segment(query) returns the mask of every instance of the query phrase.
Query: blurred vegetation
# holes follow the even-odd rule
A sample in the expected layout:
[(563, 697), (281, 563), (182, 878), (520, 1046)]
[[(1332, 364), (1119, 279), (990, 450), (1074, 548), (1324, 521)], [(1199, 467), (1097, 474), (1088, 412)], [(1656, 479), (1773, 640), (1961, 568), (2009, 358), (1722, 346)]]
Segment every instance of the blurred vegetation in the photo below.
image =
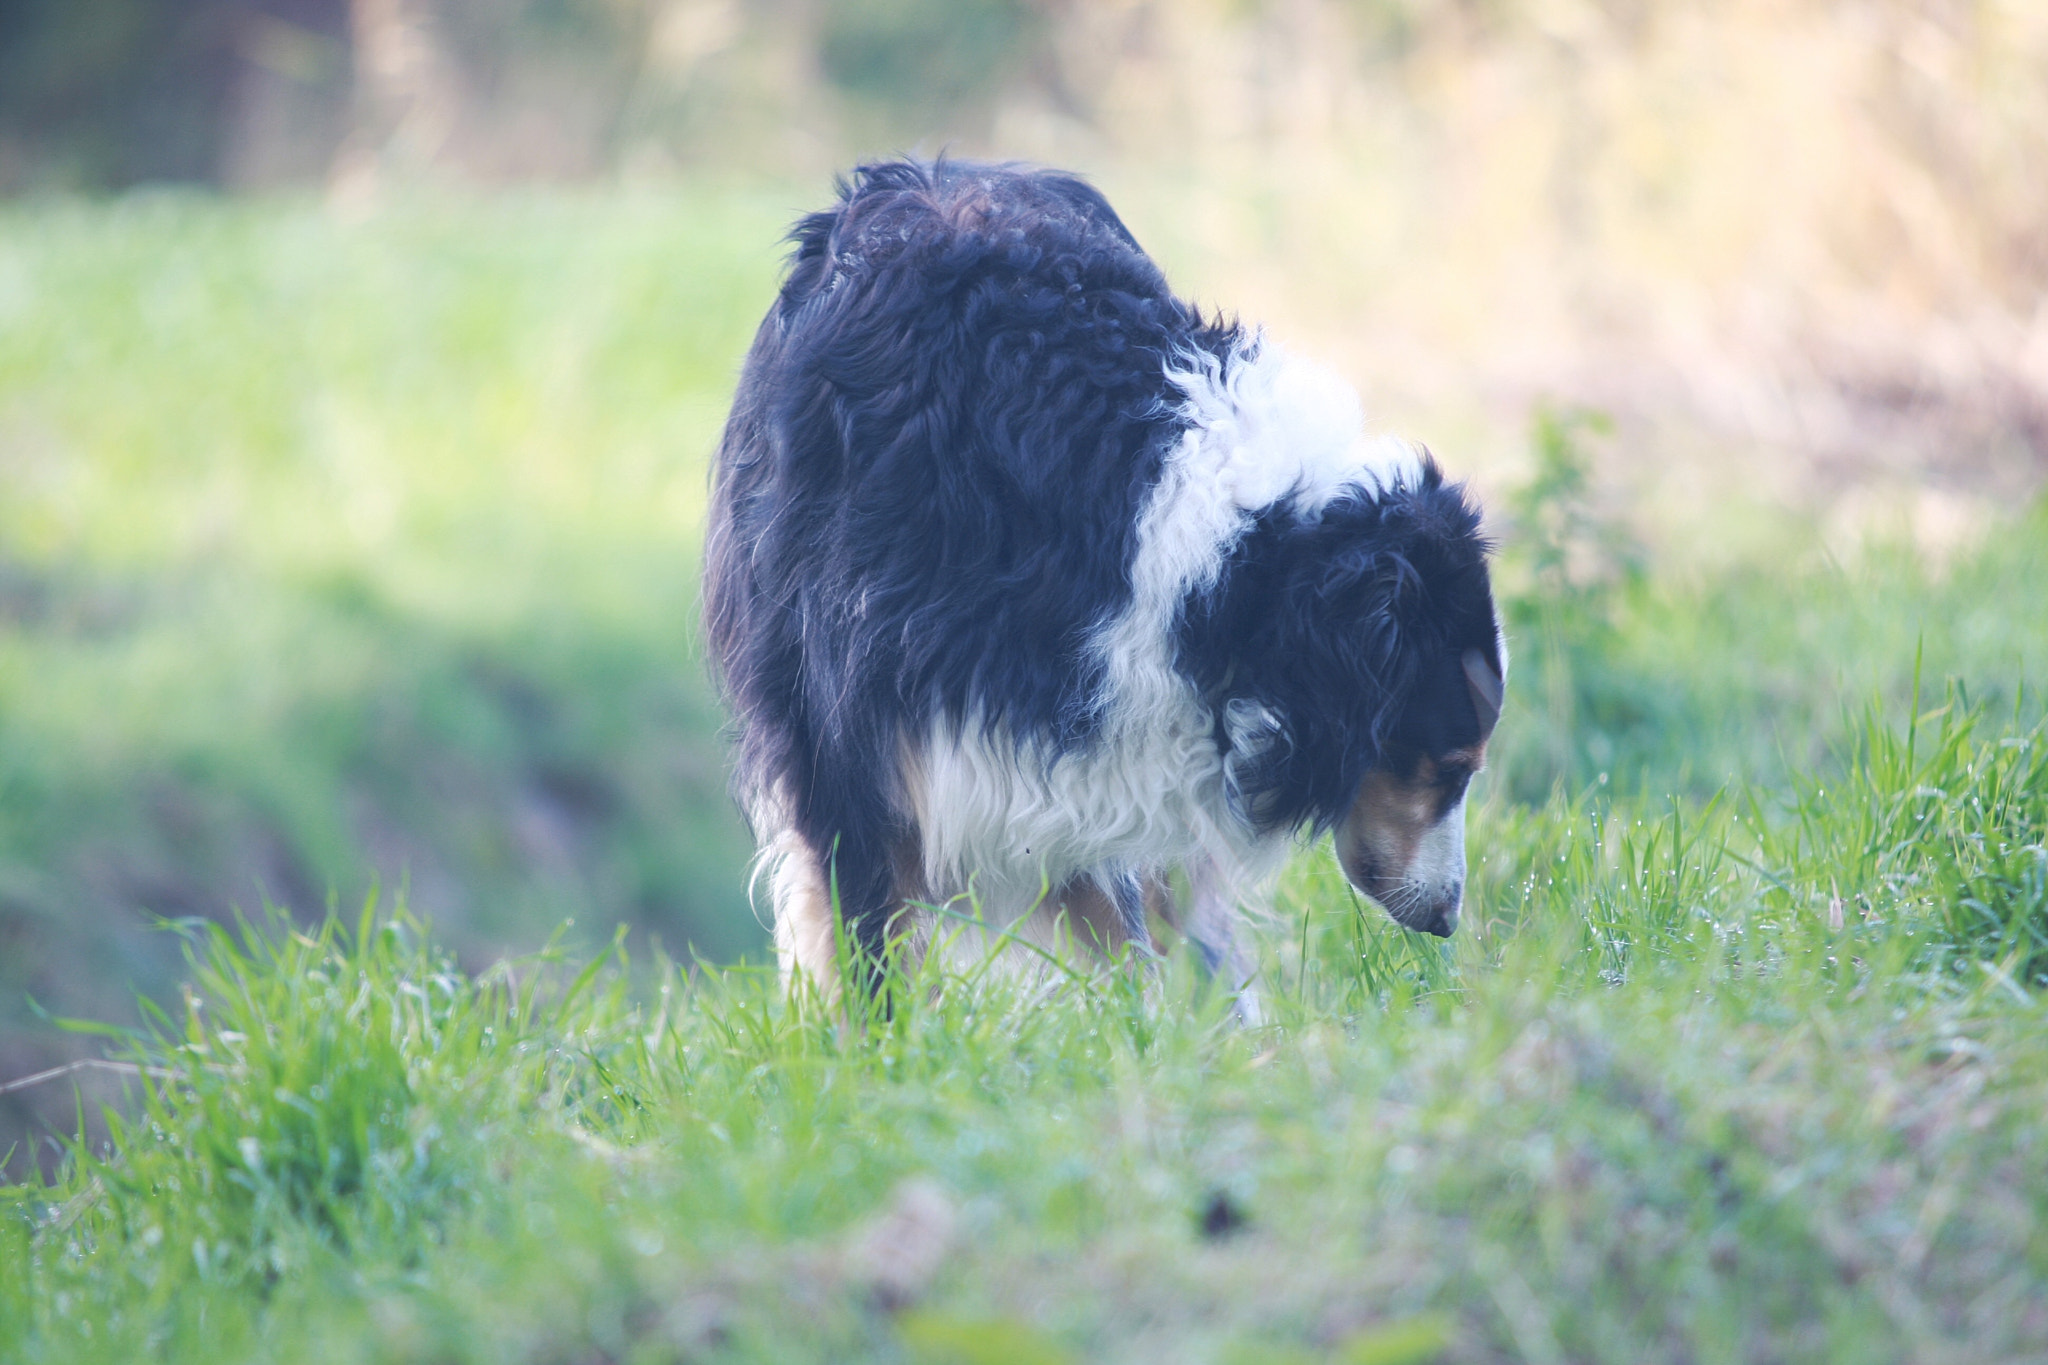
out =
[(1032, 57), (1043, 49), (1046, 15), (1026, 0), (873, 0), (826, 7), (821, 16), (818, 44), (820, 70), (834, 86), (863, 101), (889, 121), (938, 127), (989, 102), (990, 94), (1029, 74)]
[[(1813, 527), (1705, 573), (1661, 560), (1632, 530), (1620, 491), (1596, 477), (1597, 446), (1613, 439), (1612, 423), (1595, 411), (1542, 409), (1529, 426), (1532, 473), (1497, 504), (1495, 529), (1503, 544), (1496, 579), (1512, 653), (1509, 711), (1493, 749), (1496, 779), (1514, 800), (1540, 803), (1555, 787), (1574, 792), (1591, 787), (1704, 797), (1734, 782), (1782, 783), (1828, 767), (1843, 735), (1859, 730), (1852, 710), (1871, 695), (1906, 709), (1916, 706), (1923, 681), (1962, 679), (1975, 697), (2020, 719), (2041, 714), (2041, 698), (2026, 685), (2048, 669), (2048, 603), (2019, 585), (2048, 580), (2048, 505), (1986, 525), (1978, 542), (1944, 562), (1896, 540), (1869, 541), (1847, 562), (1827, 553)], [(1727, 509), (1700, 508), (1696, 535), (1711, 536)]]
[(176, 943), (150, 917), (215, 917), (270, 901), (308, 919), (377, 885), (401, 891), (471, 966), (540, 940), (569, 917), (599, 941), (618, 924), (725, 959), (759, 944), (743, 883), (749, 845), (729, 802), (716, 707), (696, 648), (696, 569), (707, 464), (738, 358), (771, 285), (783, 209), (774, 200), (731, 193), (597, 205), (555, 200), (416, 210), (349, 225), (321, 213), (172, 198), (0, 212), (0, 808), (0, 1073), (18, 1075), (64, 1053), (30, 1018), (30, 998), (59, 1013), (124, 1018), (132, 990), (164, 997), (180, 970)]
[(1970, 508), (2026, 500), (2048, 470), (2048, 187), (2048, 9), (2011, 0), (1796, 0), (1786, 3), (1397, 0), (832, 0), (18, 0), (0, 10), (0, 192), (96, 191), (168, 180), (239, 189), (317, 189), (352, 212), (429, 187), (673, 183), (701, 175), (814, 185), (859, 157), (908, 148), (1035, 158), (1095, 173), (1195, 293), (1281, 327), (1366, 378), (1376, 411), (1455, 432), (1471, 466), (1497, 474), (1519, 464), (1524, 416), (1544, 400), (1610, 412), (1630, 454), (1599, 471), (1629, 481), (1638, 516), (1682, 522), (1696, 503), (1742, 495), (1839, 513), (1851, 535), (1873, 521), (1908, 524), (1923, 541), (1951, 541)]

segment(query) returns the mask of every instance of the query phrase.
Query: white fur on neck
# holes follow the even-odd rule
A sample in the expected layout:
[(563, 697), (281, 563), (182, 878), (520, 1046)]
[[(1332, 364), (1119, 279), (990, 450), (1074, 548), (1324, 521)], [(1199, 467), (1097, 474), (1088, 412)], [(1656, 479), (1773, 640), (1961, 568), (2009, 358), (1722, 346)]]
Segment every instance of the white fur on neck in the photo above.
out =
[(1421, 459), (1415, 448), (1394, 438), (1368, 439), (1356, 392), (1332, 371), (1289, 355), (1261, 336), (1223, 362), (1193, 354), (1168, 376), (1185, 396), (1180, 412), (1188, 425), (1141, 510), (1129, 605), (1099, 626), (1092, 644), (1104, 668), (1101, 734), (1086, 749), (1051, 761), (974, 719), (959, 728), (943, 719), (905, 747), (905, 789), (922, 833), (926, 882), (938, 899), (974, 890), (983, 915), (999, 926), (1030, 910), (1044, 891), (1081, 872), (1158, 872), (1206, 854), (1235, 881), (1254, 881), (1276, 867), (1286, 848), (1285, 835), (1258, 839), (1229, 811), (1211, 713), (1174, 665), (1174, 620), (1189, 594), (1211, 586), (1255, 515), (1285, 500), (1308, 516), (1354, 486), (1373, 496), (1420, 477)]
[(1260, 333), (1225, 363), (1206, 353), (1184, 355), (1182, 368), (1168, 370), (1169, 377), (1186, 397), (1180, 412), (1192, 425), (1183, 442), (1199, 446), (1186, 457), (1196, 473), (1243, 512), (1257, 512), (1289, 498), (1298, 513), (1313, 513), (1352, 485), (1376, 494), (1420, 478), (1422, 459), (1414, 445), (1393, 436), (1368, 437), (1357, 392), (1335, 372), (1312, 361), (1294, 356)]

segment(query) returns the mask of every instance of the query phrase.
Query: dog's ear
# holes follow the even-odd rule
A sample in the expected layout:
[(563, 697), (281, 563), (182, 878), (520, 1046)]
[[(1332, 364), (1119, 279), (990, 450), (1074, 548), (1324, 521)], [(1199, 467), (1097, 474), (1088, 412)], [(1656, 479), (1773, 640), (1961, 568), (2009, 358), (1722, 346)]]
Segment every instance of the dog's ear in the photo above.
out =
[(1268, 830), (1289, 823), (1282, 796), (1292, 759), (1293, 739), (1277, 711), (1250, 696), (1229, 698), (1223, 705), (1219, 721), (1223, 737), (1225, 793), (1232, 810), (1253, 829)]
[(1485, 653), (1477, 649), (1469, 648), (1462, 652), (1460, 660), (1483, 736), (1490, 735), (1498, 720), (1504, 700), (1504, 681), (1494, 670), (1494, 666)]

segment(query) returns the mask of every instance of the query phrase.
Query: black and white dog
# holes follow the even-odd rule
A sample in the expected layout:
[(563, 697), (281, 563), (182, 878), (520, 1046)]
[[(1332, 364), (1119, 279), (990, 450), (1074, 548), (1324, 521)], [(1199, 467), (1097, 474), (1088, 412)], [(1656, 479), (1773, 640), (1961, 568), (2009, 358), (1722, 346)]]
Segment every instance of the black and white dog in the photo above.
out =
[[(1464, 796), (1500, 710), (1506, 664), (1475, 505), (1424, 453), (1393, 439), (1367, 440), (1355, 393), (1328, 372), (1180, 301), (1102, 196), (1075, 176), (1020, 166), (902, 160), (860, 167), (833, 207), (800, 221), (787, 280), (752, 344), (717, 459), (706, 571), (708, 632), (739, 731), (739, 789), (767, 861), (781, 962), (833, 989), (839, 923), (870, 960), (926, 949), (948, 903), (988, 925), (1050, 944), (1065, 926), (1106, 952), (1149, 941), (1147, 908), (1180, 922), (1214, 967), (1242, 983), (1250, 962), (1236, 930), (1241, 895), (1276, 868), (1297, 831), (1332, 829), (1345, 876), (1408, 927), (1449, 936), (1462, 904)], [(1184, 868), (1188, 904), (1175, 909), (1168, 875)]]

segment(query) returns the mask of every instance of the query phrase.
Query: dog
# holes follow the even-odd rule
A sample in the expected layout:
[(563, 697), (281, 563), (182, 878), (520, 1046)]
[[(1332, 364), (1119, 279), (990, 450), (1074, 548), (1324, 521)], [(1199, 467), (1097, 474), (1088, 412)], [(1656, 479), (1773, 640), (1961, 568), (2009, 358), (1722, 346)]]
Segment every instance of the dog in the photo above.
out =
[(1356, 394), (1340, 379), (1253, 331), (1183, 303), (1101, 194), (1076, 175), (1019, 165), (901, 159), (865, 165), (838, 183), (837, 203), (796, 223), (786, 277), (748, 352), (715, 462), (704, 581), (707, 639), (736, 727), (737, 792), (760, 845), (782, 967), (836, 993), (838, 963), (857, 962), (865, 990), (889, 954), (984, 950), (1002, 934), (1048, 946), (1079, 939), (1105, 955), (1152, 948), (1151, 913), (1184, 931), (1213, 971), (1245, 990), (1254, 965), (1240, 922), (1298, 834), (1330, 832), (1345, 877), (1408, 928), (1448, 937), (1462, 906), (1465, 796), (1501, 710), (1507, 665), (1476, 502), (1419, 447), (1366, 435)]

